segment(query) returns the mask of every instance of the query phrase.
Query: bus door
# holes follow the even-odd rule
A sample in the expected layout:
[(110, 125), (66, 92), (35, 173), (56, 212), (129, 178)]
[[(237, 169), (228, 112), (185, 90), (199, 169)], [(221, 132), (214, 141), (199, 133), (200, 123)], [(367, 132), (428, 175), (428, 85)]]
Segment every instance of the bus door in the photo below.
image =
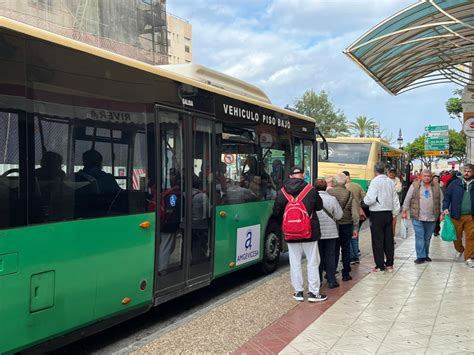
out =
[(314, 176), (314, 168), (316, 165), (316, 158), (317, 156), (314, 151), (315, 148), (314, 141), (306, 139), (295, 137), (294, 140), (294, 165), (299, 166), (303, 169), (304, 173), (304, 178), (307, 183), (312, 184), (314, 178), (318, 178)]
[(209, 283), (211, 278), (211, 256), (212, 206), (211, 189), (212, 177), (212, 155), (214, 122), (182, 111), (176, 111), (157, 106), (156, 111), (158, 119), (158, 172), (156, 194), (157, 227), (156, 274), (155, 289), (158, 303), (182, 293), (194, 287)]

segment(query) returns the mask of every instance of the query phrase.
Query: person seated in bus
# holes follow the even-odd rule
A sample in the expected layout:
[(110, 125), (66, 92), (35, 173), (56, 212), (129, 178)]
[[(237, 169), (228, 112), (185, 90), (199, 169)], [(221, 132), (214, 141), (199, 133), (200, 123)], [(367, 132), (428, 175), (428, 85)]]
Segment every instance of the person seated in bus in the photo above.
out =
[(195, 264), (207, 259), (209, 255), (209, 229), (210, 215), (209, 213), (210, 209), (208, 196), (202, 191), (202, 180), (198, 176), (194, 175), (192, 179), (192, 245), (191, 249), (192, 255), (192, 263)]
[[(169, 171), (169, 177), (170, 187), (162, 189), (161, 193), (159, 217), (160, 219), (160, 236), (158, 258), (158, 271), (160, 276), (164, 275), (168, 268), (170, 261), (170, 257), (175, 249), (177, 236), (180, 230), (181, 216), (181, 202), (182, 197), (181, 190), (181, 183), (180, 174), (178, 170), (172, 167)], [(161, 183), (165, 184), (166, 179)]]
[(62, 209), (57, 206), (61, 204), (63, 187), (63, 183), (65, 176), (65, 172), (61, 169), (63, 160), (61, 155), (52, 151), (45, 151), (40, 161), (41, 167), (35, 170), (35, 175), (37, 183), (36, 188), (32, 202), (31, 211), (33, 221), (39, 223), (54, 220), (61, 220), (61, 214), (56, 213)]
[(256, 157), (250, 156), (246, 160), (243, 170), (242, 179), (242, 187), (246, 188), (253, 192), (257, 197), (257, 199), (260, 199), (262, 195), (262, 177), (258, 173), (257, 169), (258, 165)]
[(103, 158), (100, 152), (92, 149), (83, 153), (82, 159), (84, 168), (76, 173), (76, 181), (82, 181), (97, 182), (98, 194), (114, 194), (118, 193), (121, 189), (118, 184), (113, 175), (102, 170), (102, 166)]
[(226, 163), (222, 162), (220, 162), (218, 166), (219, 167), (216, 173), (216, 184), (217, 198), (218, 204), (222, 204), (225, 203), (227, 191), (227, 180), (226, 175), (227, 167)]
[(51, 151), (46, 151), (43, 155), (40, 163), (41, 167), (35, 170), (35, 174), (36, 178), (40, 181), (63, 181), (65, 176), (65, 172), (61, 169), (62, 165), (63, 159), (61, 155), (55, 152)]

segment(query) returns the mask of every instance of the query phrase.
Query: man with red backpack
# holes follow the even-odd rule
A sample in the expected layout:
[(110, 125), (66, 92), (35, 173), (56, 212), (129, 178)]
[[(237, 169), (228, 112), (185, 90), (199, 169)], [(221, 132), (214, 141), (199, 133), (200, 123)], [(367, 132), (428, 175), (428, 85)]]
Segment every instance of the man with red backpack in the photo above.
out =
[(296, 166), (290, 169), (289, 179), (284, 182), (282, 189), (278, 191), (273, 208), (273, 215), (282, 220), (282, 231), (288, 246), (290, 263), (291, 277), (291, 281), (295, 291), (293, 298), (298, 301), (304, 301), (303, 277), (301, 264), (303, 253), (307, 260), (308, 286), (308, 302), (315, 302), (325, 301), (327, 296), (319, 293), (320, 284), (319, 269), (320, 258), (318, 247), (318, 241), (321, 235), (319, 222), (316, 211), (322, 210), (323, 206), (323, 202), (317, 191), (304, 181), (304, 170)]

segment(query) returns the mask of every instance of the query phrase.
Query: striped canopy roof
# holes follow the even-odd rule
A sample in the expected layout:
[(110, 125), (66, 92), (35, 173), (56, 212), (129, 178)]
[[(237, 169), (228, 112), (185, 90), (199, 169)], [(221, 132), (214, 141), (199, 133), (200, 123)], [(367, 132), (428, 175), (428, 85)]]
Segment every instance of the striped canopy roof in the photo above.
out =
[(463, 86), (474, 83), (473, 79), (470, 74), (474, 59), (474, 0), (423, 0), (403, 10), (382, 22), (365, 34), (346, 49), (345, 53), (362, 68), (387, 91), (394, 95), (416, 88), (437, 83), (453, 82)]

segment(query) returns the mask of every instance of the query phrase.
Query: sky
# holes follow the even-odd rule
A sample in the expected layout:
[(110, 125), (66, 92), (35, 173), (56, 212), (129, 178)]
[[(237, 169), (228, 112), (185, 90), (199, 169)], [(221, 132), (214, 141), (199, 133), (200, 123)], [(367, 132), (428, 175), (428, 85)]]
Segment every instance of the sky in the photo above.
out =
[(370, 29), (388, 17), (416, 2), (416, 0), (192, 0), (167, 0), (167, 11), (190, 22), (192, 26), (192, 40), (193, 62), (209, 67), (250, 83), (262, 89), (270, 98), (273, 104), (280, 107), (290, 106), (308, 90), (320, 91), (325, 90), (336, 108), (342, 110), (350, 122), (358, 116), (364, 115), (378, 123), (395, 141), (401, 128), (405, 144), (410, 142), (423, 133), (425, 125), (447, 125), (457, 130), (461, 129), (460, 123), (450, 118), (445, 109), (445, 103), (453, 94), (453, 90), (460, 87), (450, 84), (430, 86), (395, 96), (389, 94), (347, 57), (342, 51)]

